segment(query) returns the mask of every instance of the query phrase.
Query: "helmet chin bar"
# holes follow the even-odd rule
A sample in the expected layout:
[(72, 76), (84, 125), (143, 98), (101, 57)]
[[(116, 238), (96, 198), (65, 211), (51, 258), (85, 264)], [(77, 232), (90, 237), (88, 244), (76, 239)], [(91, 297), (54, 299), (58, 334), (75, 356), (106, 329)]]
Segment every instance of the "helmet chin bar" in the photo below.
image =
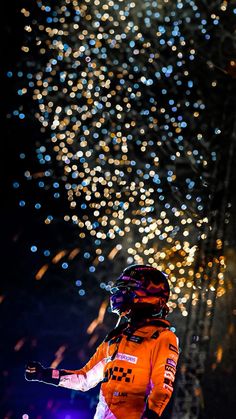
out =
[(124, 315), (123, 313), (129, 312), (131, 308), (135, 295), (134, 293), (127, 290), (119, 290), (114, 294), (110, 296), (110, 303), (111, 311), (114, 313), (118, 314), (119, 316)]

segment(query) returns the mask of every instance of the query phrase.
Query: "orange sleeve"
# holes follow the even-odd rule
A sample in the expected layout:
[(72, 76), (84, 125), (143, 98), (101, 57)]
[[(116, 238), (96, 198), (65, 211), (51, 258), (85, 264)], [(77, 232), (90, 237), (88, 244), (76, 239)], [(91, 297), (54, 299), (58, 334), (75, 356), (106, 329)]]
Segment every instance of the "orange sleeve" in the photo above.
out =
[(60, 379), (59, 386), (68, 388), (82, 391), (86, 391), (95, 386), (103, 379), (104, 373), (104, 368), (106, 361), (106, 351), (107, 345), (104, 341), (97, 349), (93, 356), (92, 356), (88, 362), (82, 369), (78, 370), (60, 370)]
[(156, 344), (152, 354), (152, 358), (151, 360), (152, 364), (151, 381), (151, 392), (148, 398), (148, 408), (156, 412), (160, 416), (168, 403), (172, 395), (177, 363), (179, 355), (178, 346), (178, 341), (174, 333), (168, 330), (162, 332), (156, 342)]

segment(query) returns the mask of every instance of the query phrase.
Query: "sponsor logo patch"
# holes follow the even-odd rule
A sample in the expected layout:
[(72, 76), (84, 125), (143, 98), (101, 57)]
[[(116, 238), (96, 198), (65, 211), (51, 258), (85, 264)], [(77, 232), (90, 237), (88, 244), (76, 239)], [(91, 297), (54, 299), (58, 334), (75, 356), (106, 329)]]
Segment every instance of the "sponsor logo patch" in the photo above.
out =
[(136, 364), (138, 359), (136, 356), (134, 356), (122, 353), (117, 353), (116, 357), (114, 358), (116, 359), (125, 361), (131, 363)]
[(169, 344), (169, 349), (177, 354), (179, 354), (178, 350), (179, 349), (172, 344)]
[(174, 374), (173, 373), (169, 371), (165, 371), (164, 376), (166, 378), (172, 381), (174, 381)]
[(52, 372), (52, 378), (58, 379), (60, 376), (59, 370), (53, 369)]
[(176, 362), (170, 358), (167, 358), (166, 362), (168, 365), (172, 365), (170, 366), (176, 367)]
[(115, 396), (127, 397), (128, 395), (128, 393), (122, 392), (118, 392), (116, 391), (112, 394)]
[(173, 387), (169, 386), (168, 384), (164, 384), (163, 387), (168, 390), (172, 392), (173, 391)]
[(170, 371), (171, 372), (175, 375), (176, 369), (174, 367), (167, 365), (165, 365), (165, 369), (166, 371)]
[(164, 383), (170, 386), (171, 388), (172, 386), (172, 380), (171, 380), (167, 378), (165, 378), (164, 381)]
[(144, 339), (143, 337), (135, 335), (132, 335), (128, 337), (127, 340), (133, 342), (137, 343), (141, 343)]

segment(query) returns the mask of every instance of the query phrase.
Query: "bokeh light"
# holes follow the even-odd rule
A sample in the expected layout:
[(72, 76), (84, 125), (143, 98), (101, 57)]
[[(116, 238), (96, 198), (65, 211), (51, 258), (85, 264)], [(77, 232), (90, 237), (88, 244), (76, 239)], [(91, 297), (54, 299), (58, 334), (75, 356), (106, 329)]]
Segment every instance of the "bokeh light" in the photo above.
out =
[[(10, 118), (36, 118), (45, 142), (35, 144), (35, 167), (25, 168), (24, 177), (14, 180), (13, 187), (21, 194), (20, 207), (33, 206), (43, 217), (47, 226), (59, 219), (79, 227), (74, 249), (61, 249), (52, 256), (51, 263), (60, 263), (63, 270), (70, 269), (70, 260), (83, 258), (89, 274), (94, 276), (106, 259), (114, 260), (125, 253), (127, 263), (147, 263), (164, 270), (169, 276), (172, 287), (170, 309), (179, 308), (183, 316), (187, 316), (190, 295), (196, 294), (193, 304), (197, 301), (197, 290), (206, 279), (214, 291), (215, 278), (210, 278), (205, 268), (207, 264), (219, 264), (221, 279), (218, 295), (224, 294), (223, 271), (225, 264), (223, 255), (198, 265), (196, 270), (196, 259), (203, 242), (207, 240), (212, 227), (209, 212), (214, 185), (214, 172), (217, 160), (217, 140), (222, 128), (216, 115), (212, 118), (210, 129), (206, 122), (211, 110), (205, 93), (206, 83), (199, 84), (199, 72), (208, 71), (207, 88), (214, 92), (218, 85), (213, 62), (204, 60), (203, 51), (211, 46), (211, 40), (226, 11), (234, 14), (227, 2), (223, 2), (216, 11), (214, 5), (207, 10), (196, 1), (112, 1), (84, 1), (68, 0), (59, 2), (39, 1), (20, 10), (25, 18), (25, 42), (22, 46), (23, 59), (17, 70), (9, 69), (8, 76), (18, 78), (19, 108), (14, 110)], [(36, 203), (24, 192), (29, 181), (35, 192)], [(37, 271), (36, 280), (41, 279), (51, 264), (47, 262)], [(48, 199), (53, 203), (56, 212), (47, 213)], [(23, 149), (19, 159), (28, 161)], [(32, 243), (30, 251), (35, 252), (39, 249)], [(80, 288), (79, 295), (86, 296), (86, 290)], [(63, 202), (63, 214), (59, 209)]]

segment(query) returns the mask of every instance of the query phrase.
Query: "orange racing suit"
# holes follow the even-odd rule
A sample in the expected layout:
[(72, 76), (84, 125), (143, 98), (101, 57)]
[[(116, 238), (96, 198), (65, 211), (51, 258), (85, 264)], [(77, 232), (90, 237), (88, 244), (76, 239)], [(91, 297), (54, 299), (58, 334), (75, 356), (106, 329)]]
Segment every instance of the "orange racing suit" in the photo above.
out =
[(86, 391), (101, 382), (101, 386), (98, 403), (94, 419), (140, 419), (142, 416), (146, 406), (160, 416), (165, 408), (172, 394), (178, 356), (178, 341), (175, 335), (169, 328), (170, 324), (167, 320), (155, 319), (135, 328), (130, 325), (120, 330), (111, 332), (98, 348), (87, 364), (81, 370), (61, 370), (59, 386), (77, 390)]

